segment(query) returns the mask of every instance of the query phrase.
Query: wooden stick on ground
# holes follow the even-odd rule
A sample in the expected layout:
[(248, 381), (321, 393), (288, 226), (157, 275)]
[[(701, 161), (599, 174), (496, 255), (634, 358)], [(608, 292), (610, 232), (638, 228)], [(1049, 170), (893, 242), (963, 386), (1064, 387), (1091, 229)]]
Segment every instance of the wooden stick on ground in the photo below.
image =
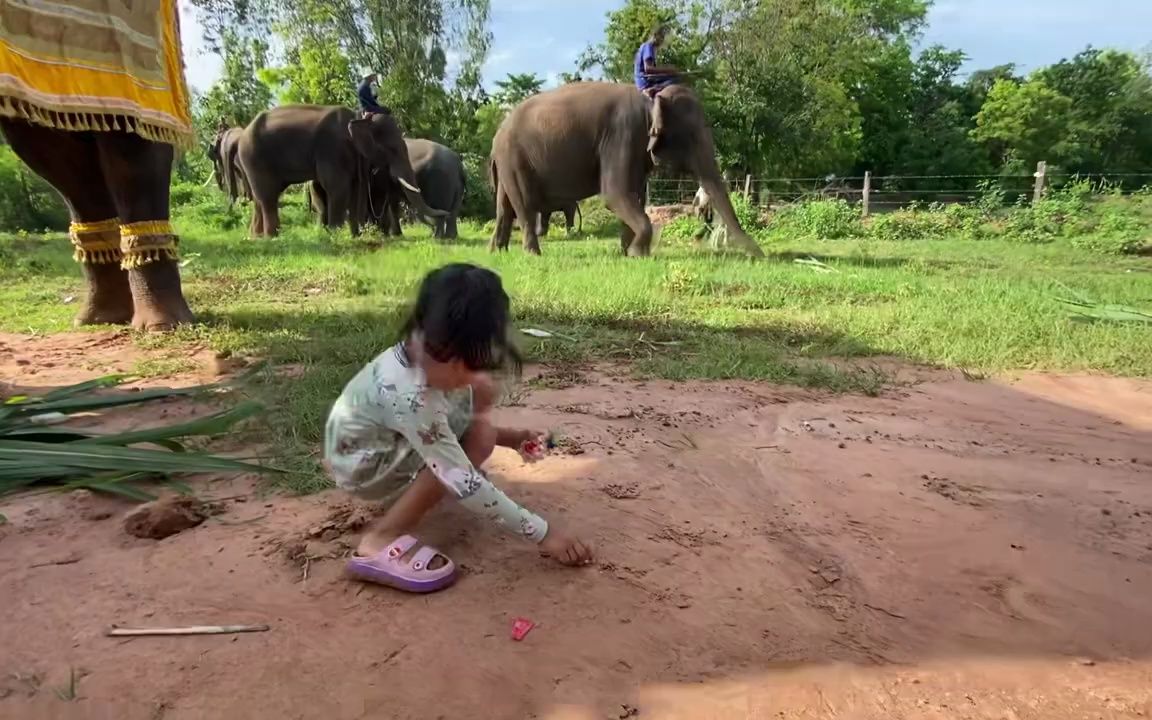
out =
[(271, 628), (267, 625), (230, 625), (226, 626), (199, 626), (179, 627), (129, 628), (112, 627), (106, 632), (107, 636), (150, 636), (193, 635), (229, 634), (267, 631)]

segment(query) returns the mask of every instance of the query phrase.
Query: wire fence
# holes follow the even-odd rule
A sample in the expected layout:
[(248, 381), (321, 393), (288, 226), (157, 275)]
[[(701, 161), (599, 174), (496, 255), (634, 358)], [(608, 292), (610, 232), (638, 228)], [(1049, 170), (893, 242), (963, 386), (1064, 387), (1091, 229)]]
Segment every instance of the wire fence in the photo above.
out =
[[(1071, 174), (1047, 171), (1045, 163), (1040, 163), (1034, 174), (988, 175), (877, 175), (779, 178), (750, 176), (729, 182), (729, 193), (745, 196), (757, 208), (770, 209), (800, 202), (824, 199), (837, 199), (860, 206), (864, 214), (904, 209), (915, 205), (971, 203), (988, 197), (995, 197), (1005, 204), (1034, 201), (1050, 191), (1074, 183), (1088, 183), (1093, 193), (1131, 194), (1152, 185), (1152, 173), (1097, 173)], [(648, 201), (649, 206), (690, 205), (698, 189), (697, 181), (689, 178), (653, 178), (649, 180)]]

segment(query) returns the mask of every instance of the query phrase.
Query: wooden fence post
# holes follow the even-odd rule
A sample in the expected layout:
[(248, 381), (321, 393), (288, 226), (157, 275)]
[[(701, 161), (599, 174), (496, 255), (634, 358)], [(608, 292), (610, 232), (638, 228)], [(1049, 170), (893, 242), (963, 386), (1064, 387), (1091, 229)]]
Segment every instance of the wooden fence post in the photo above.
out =
[(750, 193), (751, 195), (752, 178), (752, 174), (747, 174), (745, 179), (744, 194), (746, 201), (751, 202)]
[(862, 216), (866, 218), (870, 216), (870, 203), (872, 176), (870, 171), (866, 171), (864, 177), (862, 196)]
[(1039, 161), (1037, 165), (1037, 169), (1035, 173), (1035, 181), (1033, 203), (1037, 203), (1041, 201), (1046, 189), (1046, 176), (1047, 166), (1046, 161)]

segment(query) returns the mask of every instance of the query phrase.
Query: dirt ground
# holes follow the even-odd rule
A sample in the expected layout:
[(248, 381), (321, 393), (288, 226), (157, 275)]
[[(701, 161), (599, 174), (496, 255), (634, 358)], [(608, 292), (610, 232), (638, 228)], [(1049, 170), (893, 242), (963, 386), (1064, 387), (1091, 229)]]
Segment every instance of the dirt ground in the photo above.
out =
[[(342, 579), (342, 555), (374, 507), (352, 505), (337, 491), (300, 499), (261, 494), (250, 478), (208, 480), (199, 485), (204, 498), (225, 498), (222, 512), (195, 528), (157, 542), (127, 536), (119, 518), (128, 508), (112, 499), (53, 495), (8, 499), (0, 507), (9, 520), (0, 532), (0, 717), (159, 720), (262, 718), (536, 718), (542, 720), (625, 718), (971, 718), (1003, 720), (1149, 717), (1152, 703), (1152, 383), (1098, 377), (1035, 375), (977, 382), (940, 372), (917, 371), (919, 381), (874, 398), (828, 395), (746, 383), (643, 383), (589, 370), (572, 387), (533, 390), (501, 414), (510, 422), (556, 428), (566, 440), (557, 454), (529, 468), (509, 453), (497, 455), (493, 476), (514, 498), (596, 537), (599, 563), (582, 571), (561, 568), (450, 505), (437, 510), (421, 535), (461, 563), (463, 579), (444, 593), (419, 598)], [(21, 389), (53, 386), (129, 366), (141, 355), (124, 336), (83, 334), (31, 339), (0, 335), (0, 376)], [(107, 626), (268, 623), (270, 631), (229, 637), (105, 638)], [(177, 402), (120, 416), (128, 426), (189, 411)], [(515, 616), (539, 623), (522, 643), (509, 639)]]

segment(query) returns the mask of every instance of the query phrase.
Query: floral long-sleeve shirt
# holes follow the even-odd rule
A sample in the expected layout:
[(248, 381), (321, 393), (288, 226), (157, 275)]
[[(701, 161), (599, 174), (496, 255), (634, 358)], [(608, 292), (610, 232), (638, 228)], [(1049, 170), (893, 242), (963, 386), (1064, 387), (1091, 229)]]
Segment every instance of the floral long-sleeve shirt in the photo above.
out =
[(326, 426), (325, 461), (336, 483), (344, 489), (369, 496), (407, 481), (425, 465), (465, 508), (514, 533), (538, 543), (544, 539), (549, 527), (543, 519), (514, 502), (474, 467), (457, 440), (467, 428), (472, 412), (470, 387), (448, 393), (428, 386), (423, 371), (411, 364), (402, 343), (384, 352), (353, 377), (333, 406)]

